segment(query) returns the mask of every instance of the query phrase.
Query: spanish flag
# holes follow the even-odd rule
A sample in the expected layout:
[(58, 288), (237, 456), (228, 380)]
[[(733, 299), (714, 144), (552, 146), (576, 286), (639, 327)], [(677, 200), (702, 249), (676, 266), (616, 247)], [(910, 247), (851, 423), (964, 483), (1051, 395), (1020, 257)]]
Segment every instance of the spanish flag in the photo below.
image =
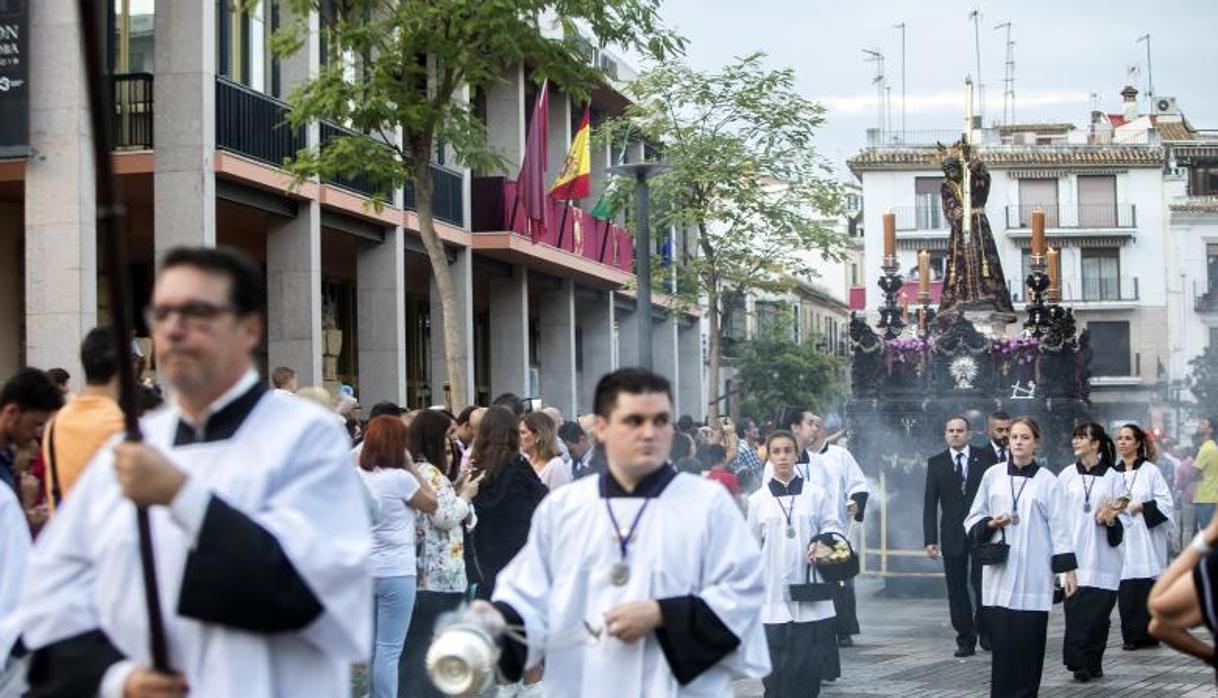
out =
[(564, 161), (561, 171), (548, 193), (549, 197), (555, 200), (572, 200), (586, 198), (590, 192), (590, 107), (586, 105), (580, 124)]

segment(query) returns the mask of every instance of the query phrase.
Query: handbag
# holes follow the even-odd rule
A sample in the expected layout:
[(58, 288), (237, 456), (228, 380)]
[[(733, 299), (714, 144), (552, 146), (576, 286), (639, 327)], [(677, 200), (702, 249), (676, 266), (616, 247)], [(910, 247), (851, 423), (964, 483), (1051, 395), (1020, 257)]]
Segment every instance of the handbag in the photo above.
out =
[(1000, 528), (1001, 540), (997, 542), (987, 542), (977, 543), (973, 548), (973, 558), (979, 564), (984, 566), (1005, 564), (1009, 556), (1010, 548), (1005, 539), (1005, 528)]
[(805, 583), (788, 585), (790, 600), (794, 602), (815, 602), (832, 600), (834, 596), (834, 589), (839, 585), (822, 582), (813, 582), (814, 566), (809, 563), (806, 567)]

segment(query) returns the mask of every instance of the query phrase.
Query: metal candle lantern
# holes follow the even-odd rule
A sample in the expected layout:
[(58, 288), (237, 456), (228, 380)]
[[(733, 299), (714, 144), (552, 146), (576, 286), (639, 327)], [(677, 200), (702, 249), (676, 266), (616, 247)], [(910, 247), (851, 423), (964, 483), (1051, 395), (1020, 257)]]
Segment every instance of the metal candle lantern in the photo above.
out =
[(480, 694), (489, 688), (493, 680), (500, 652), (497, 643), (485, 629), (474, 623), (459, 622), (446, 627), (434, 640), (428, 650), (425, 663), (427, 673), (434, 686), (444, 694), (455, 696), (471, 696)]

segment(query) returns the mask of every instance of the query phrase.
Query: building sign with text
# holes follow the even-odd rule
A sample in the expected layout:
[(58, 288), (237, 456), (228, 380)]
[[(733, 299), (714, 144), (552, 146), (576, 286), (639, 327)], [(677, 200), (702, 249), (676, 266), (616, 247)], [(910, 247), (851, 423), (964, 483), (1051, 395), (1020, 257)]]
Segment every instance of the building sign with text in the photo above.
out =
[(29, 102), (29, 61), (28, 0), (0, 0), (0, 158), (25, 156), (28, 152)]

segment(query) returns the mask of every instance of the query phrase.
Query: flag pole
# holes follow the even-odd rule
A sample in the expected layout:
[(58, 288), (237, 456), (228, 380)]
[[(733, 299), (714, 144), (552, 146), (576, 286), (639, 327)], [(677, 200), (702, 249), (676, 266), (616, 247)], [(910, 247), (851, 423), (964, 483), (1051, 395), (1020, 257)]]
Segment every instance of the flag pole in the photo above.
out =
[(560, 225), (558, 238), (556, 246), (560, 249), (563, 249), (563, 242), (565, 238), (565, 226), (571, 205), (569, 199), (563, 203), (565, 203), (560, 221)]
[[(102, 25), (97, 0), (77, 0), (81, 32), (85, 77), (92, 130), (92, 142), (97, 200), (97, 227), (107, 252), (109, 267), (107, 276), (119, 378), (119, 402), (124, 418), (125, 441), (141, 442), (134, 367), (130, 359), (133, 322), (131, 310), (131, 291), (127, 275), (126, 210), (118, 195), (118, 185), (113, 173), (110, 145), (112, 102), (106, 98), (105, 88), (112, 83), (104, 73), (99, 29)], [(149, 629), (149, 643), (153, 667), (157, 672), (170, 673), (165, 627), (159, 597), (149, 515), (146, 507), (136, 506), (136, 513), (139, 551)]]

